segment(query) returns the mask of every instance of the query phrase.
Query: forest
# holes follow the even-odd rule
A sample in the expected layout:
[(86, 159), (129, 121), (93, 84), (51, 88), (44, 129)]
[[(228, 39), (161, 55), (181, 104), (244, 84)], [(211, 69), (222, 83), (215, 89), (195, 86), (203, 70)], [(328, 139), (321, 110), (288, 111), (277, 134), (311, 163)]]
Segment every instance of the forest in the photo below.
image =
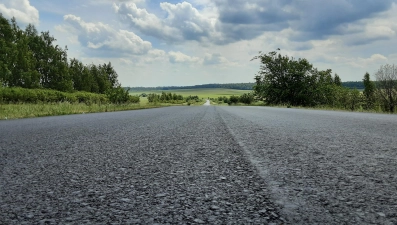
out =
[[(63, 48), (55, 44), (56, 40), (48, 31), (39, 33), (33, 24), (29, 24), (24, 30), (19, 27), (15, 18), (8, 20), (0, 14), (0, 88), (0, 97), (3, 101), (8, 102), (23, 101), (23, 99), (18, 99), (16, 95), (25, 96), (28, 102), (43, 101), (36, 95), (42, 95), (43, 89), (52, 90), (52, 92), (47, 91), (46, 94), (53, 93), (68, 93), (85, 92), (105, 95), (106, 100), (116, 103), (123, 102), (127, 102), (131, 100), (127, 91), (123, 89), (118, 81), (118, 75), (110, 63), (100, 65), (89, 64), (85, 64), (77, 59), (68, 59), (67, 50), (67, 45)], [(94, 96), (91, 94), (85, 94), (89, 96)]]
[[(136, 92), (140, 91), (145, 92), (153, 90), (173, 90), (184, 89), (188, 89), (217, 88), (231, 89), (242, 90), (252, 90), (255, 85), (255, 83), (232, 83), (218, 84), (214, 83), (216, 84), (207, 84), (188, 86), (173, 86), (151, 87), (128, 87), (132, 91), (136, 91)], [(353, 89), (355, 88), (360, 90), (364, 89), (364, 85), (362, 81), (349, 81), (345, 82), (342, 82), (342, 86), (347, 87)]]
[(212, 88), (210, 89), (217, 88), (231, 89), (244, 90), (252, 90), (254, 85), (254, 83), (229, 83), (225, 84), (206, 84), (190, 86), (172, 86), (152, 87), (128, 87), (133, 91), (141, 91), (160, 90), (168, 90), (187, 89), (193, 89)]

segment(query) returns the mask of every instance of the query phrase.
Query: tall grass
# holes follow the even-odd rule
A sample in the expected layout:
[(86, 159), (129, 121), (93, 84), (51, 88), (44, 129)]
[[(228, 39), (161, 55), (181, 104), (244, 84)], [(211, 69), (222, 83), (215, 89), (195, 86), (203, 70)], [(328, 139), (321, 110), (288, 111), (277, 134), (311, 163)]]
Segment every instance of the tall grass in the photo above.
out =
[(99, 112), (108, 112), (128, 110), (132, 110), (154, 108), (169, 106), (166, 104), (149, 104), (145, 103), (141, 104), (92, 104), (78, 103), (60, 102), (58, 103), (41, 103), (35, 104), (29, 103), (7, 104), (0, 104), (0, 119), (8, 119), (29, 118), (34, 117), (53, 116), (60, 115), (77, 114)]

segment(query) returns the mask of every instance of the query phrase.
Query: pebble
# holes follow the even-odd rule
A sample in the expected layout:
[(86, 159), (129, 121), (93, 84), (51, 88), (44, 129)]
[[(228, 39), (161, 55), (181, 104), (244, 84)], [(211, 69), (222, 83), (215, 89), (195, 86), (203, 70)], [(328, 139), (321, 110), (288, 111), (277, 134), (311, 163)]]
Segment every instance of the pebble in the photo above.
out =
[(209, 208), (212, 210), (219, 210), (220, 208), (220, 207), (213, 205)]
[(159, 194), (158, 194), (154, 197), (164, 197), (168, 195), (165, 193), (161, 193)]
[(203, 224), (206, 223), (202, 220), (197, 218), (195, 219), (194, 220), (195, 223)]
[(387, 216), (382, 212), (378, 212), (377, 214), (382, 217), (383, 217)]

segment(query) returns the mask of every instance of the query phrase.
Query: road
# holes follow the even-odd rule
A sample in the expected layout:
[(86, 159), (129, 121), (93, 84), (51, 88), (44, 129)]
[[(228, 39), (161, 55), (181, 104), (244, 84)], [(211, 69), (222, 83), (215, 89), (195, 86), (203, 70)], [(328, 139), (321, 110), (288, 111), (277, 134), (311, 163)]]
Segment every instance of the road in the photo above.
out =
[(397, 116), (392, 115), (257, 107), (186, 106), (144, 110), (0, 121), (0, 224), (57, 224), (61, 223), (80, 224), (184, 224), (188, 223), (217, 224), (359, 224), (397, 224)]

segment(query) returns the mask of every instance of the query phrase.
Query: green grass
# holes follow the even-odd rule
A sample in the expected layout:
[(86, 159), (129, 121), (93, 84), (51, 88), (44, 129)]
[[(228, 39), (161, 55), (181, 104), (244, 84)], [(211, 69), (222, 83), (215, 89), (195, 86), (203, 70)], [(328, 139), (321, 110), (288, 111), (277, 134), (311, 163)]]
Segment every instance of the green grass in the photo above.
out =
[(86, 113), (103, 112), (108, 112), (128, 110), (133, 110), (153, 108), (164, 107), (172, 105), (170, 104), (149, 104), (145, 98), (141, 98), (141, 103), (135, 104), (97, 104), (73, 103), (66, 102), (52, 103), (42, 103), (34, 104), (30, 103), (8, 104), (0, 104), (0, 120), (9, 119), (15, 119), (36, 117), (51, 116), (61, 115), (78, 114)]
[[(0, 120), (25, 118), (63, 115), (76, 114), (100, 112), (107, 112), (127, 110), (146, 109), (170, 106), (173, 104), (168, 104), (162, 103), (152, 104), (148, 102), (147, 98), (140, 97), (140, 103), (136, 104), (123, 104), (119, 105), (115, 104), (99, 104), (71, 103), (67, 102), (45, 103), (28, 103), (0, 104)], [(226, 89), (218, 88), (204, 88), (200, 89), (183, 89), (167, 90), (163, 92), (180, 94), (185, 97), (190, 95), (194, 96), (196, 95), (203, 99), (211, 98), (215, 98), (223, 96), (241, 95), (244, 93), (248, 93), (251, 91), (245, 90)], [(146, 91), (147, 94), (152, 93), (162, 94), (160, 93), (164, 91), (156, 90), (151, 91)], [(144, 92), (130, 92), (131, 95), (139, 95)], [(199, 102), (191, 105), (202, 105), (205, 101)], [(182, 104), (187, 106), (187, 103)]]
[(203, 99), (211, 98), (215, 98), (219, 97), (224, 96), (228, 97), (234, 95), (239, 96), (245, 93), (248, 93), (252, 91), (246, 90), (227, 89), (219, 88), (202, 88), (200, 89), (185, 89), (163, 90), (148, 90), (144, 92), (140, 91), (140, 92), (129, 91), (131, 95), (139, 95), (143, 93), (150, 94), (148, 93), (153, 93), (160, 94), (163, 92), (169, 93), (169, 92), (184, 96), (185, 97), (190, 95), (194, 96), (196, 95), (200, 98), (205, 98)]

